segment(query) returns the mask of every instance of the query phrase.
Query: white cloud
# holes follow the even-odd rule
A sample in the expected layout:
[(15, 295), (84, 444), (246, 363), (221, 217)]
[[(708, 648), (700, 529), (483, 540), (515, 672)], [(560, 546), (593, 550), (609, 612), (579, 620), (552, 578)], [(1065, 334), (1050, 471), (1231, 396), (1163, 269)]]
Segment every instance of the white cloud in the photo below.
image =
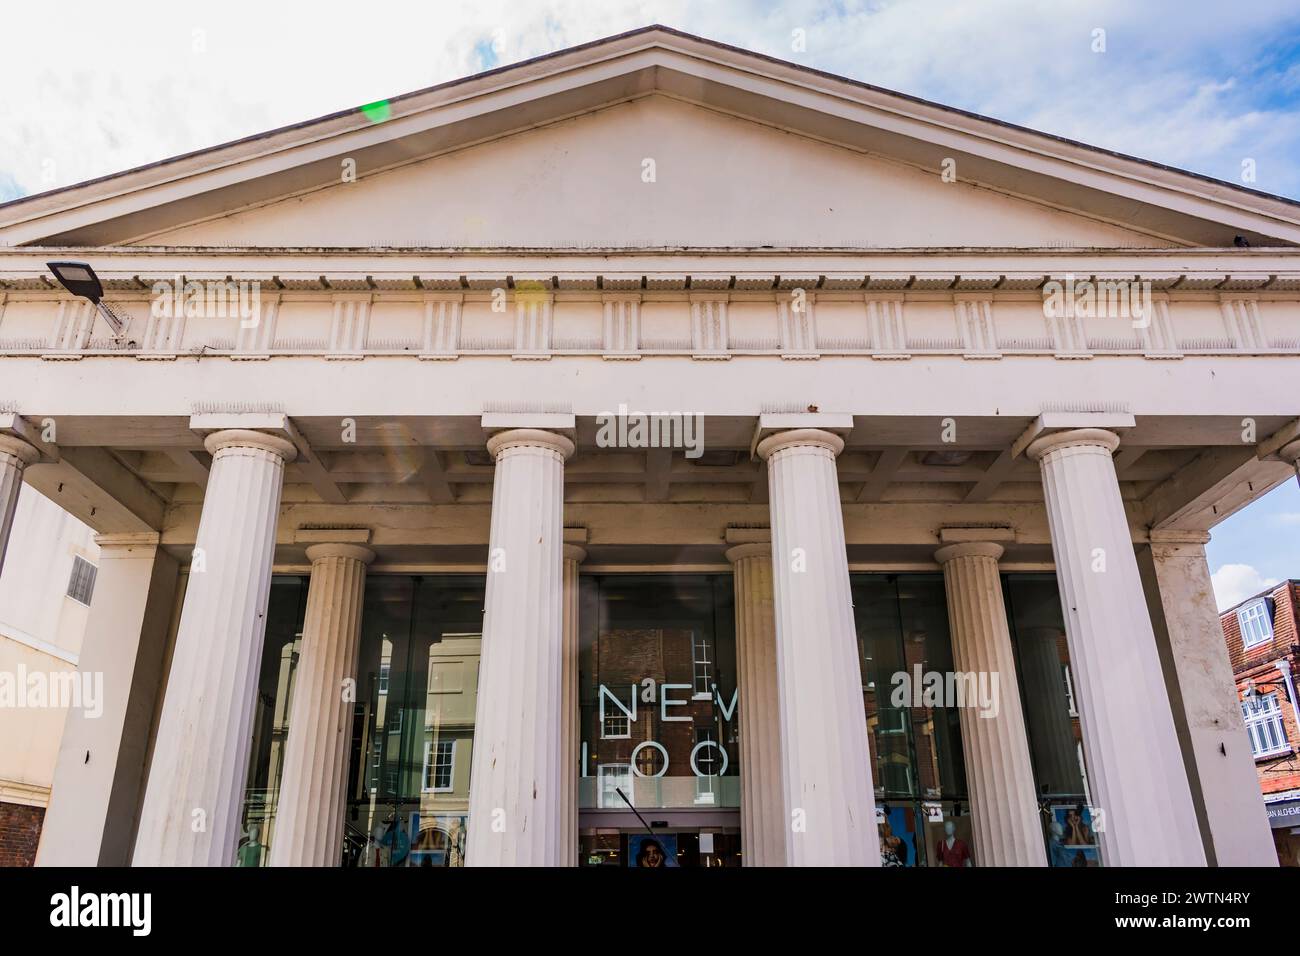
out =
[[(1244, 158), (1256, 160), (1259, 189), (1300, 195), (1300, 168), (1292, 161), (1300, 146), (1300, 70), (1280, 42), (1300, 24), (1295, 0), (1264, 0), (1235, 6), (1229, 18), (1213, 0), (1184, 0), (1175, 16), (1161, 5), (1108, 0), (984, 0), (783, 0), (477, 0), (472, 4), (318, 0), (306, 12), (298, 5), (236, 0), (179, 6), (163, 0), (137, 0), (128, 15), (98, 0), (64, 0), (55, 30), (42, 4), (8, 4), (3, 17), (10, 41), (0, 62), (0, 170), (30, 194), (450, 80), (482, 69), (484, 44), (497, 46), (500, 65), (655, 22), (1004, 120), (1236, 181)], [(1093, 30), (1106, 29), (1106, 52), (1093, 52)], [(792, 50), (792, 30), (806, 30), (807, 50)]]
[(1212, 582), (1218, 609), (1223, 611), (1256, 594), (1279, 583), (1278, 578), (1266, 578), (1250, 564), (1223, 564), (1212, 576)]

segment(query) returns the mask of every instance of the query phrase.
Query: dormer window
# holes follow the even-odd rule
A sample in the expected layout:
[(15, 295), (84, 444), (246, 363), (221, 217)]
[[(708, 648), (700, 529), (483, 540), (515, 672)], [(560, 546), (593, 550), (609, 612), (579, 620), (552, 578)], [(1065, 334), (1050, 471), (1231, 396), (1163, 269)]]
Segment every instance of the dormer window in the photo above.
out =
[(1266, 599), (1258, 599), (1238, 609), (1237, 617), (1244, 648), (1249, 649), (1260, 646), (1273, 640), (1273, 622)]

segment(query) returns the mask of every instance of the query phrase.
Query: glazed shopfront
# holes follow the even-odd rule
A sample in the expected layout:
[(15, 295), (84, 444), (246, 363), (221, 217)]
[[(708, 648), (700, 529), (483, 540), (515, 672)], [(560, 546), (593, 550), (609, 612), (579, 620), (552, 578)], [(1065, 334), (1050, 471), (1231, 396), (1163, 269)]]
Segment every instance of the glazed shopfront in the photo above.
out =
[[(735, 607), (731, 574), (583, 574), (579, 589), (579, 671), (578, 861), (584, 866), (740, 866), (744, 859), (740, 703)], [(480, 575), (373, 575), (366, 582), (339, 864), (346, 866), (442, 867), (464, 865), (484, 589)], [(919, 691), (899, 692), (899, 675), (951, 674), (954, 665), (942, 574), (854, 573), (852, 591), (873, 774), (883, 866), (977, 865), (958, 709)], [(1101, 862), (1089, 829), (1089, 801), (1059, 598), (1051, 574), (1008, 574), (1002, 578), (1048, 858), (1053, 866), (1096, 866)], [(285, 575), (273, 579), (237, 865), (261, 866), (269, 859), (309, 578)]]

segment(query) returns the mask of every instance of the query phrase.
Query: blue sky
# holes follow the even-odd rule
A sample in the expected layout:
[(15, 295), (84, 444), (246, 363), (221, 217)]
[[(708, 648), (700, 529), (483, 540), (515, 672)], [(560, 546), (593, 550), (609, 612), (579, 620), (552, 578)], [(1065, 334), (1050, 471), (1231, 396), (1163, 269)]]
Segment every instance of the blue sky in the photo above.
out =
[[(134, 0), (129, 13), (99, 0), (64, 0), (55, 26), (45, 5), (9, 5), (4, 14), (10, 36), (42, 37), (41, 42), (9, 44), (0, 74), (0, 201), (64, 185), (394, 95), (655, 22), (953, 106), (1234, 182), (1253, 167), (1255, 188), (1300, 199), (1300, 2), (1263, 0), (1226, 5), (1218, 0), (879, 0), (477, 0), (473, 3), (317, 0), (306, 14), (300, 5), (240, 0), (179, 5), (161, 0)], [(1219, 526), (1209, 550), (1219, 598), (1244, 597), (1273, 579), (1299, 574), (1300, 492), (1291, 481)]]

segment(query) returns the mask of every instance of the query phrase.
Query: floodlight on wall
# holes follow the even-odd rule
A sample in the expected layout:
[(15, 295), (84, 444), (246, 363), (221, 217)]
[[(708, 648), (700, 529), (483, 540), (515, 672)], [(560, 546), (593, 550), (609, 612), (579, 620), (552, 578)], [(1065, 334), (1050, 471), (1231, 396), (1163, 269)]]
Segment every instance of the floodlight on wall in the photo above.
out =
[(102, 300), (103, 290), (101, 282), (89, 264), (75, 261), (54, 261), (47, 264), (57, 281), (68, 291), (75, 296), (89, 300), (108, 324), (117, 338), (122, 336), (128, 324), (128, 319), (117, 314)]

